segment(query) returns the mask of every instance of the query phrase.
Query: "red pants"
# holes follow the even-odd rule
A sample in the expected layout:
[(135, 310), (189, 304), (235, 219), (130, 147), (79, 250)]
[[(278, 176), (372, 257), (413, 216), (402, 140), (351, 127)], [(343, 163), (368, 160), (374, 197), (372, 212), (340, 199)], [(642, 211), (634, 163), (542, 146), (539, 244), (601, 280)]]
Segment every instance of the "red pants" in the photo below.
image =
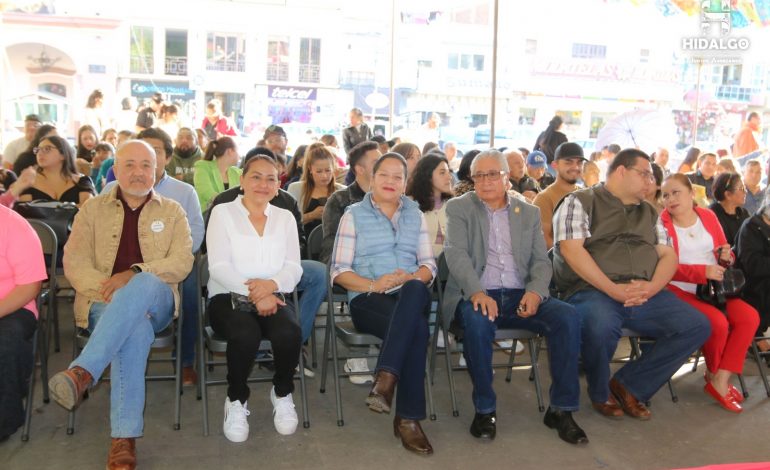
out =
[(698, 299), (694, 294), (684, 291), (673, 285), (667, 287), (679, 298), (697, 309), (707, 317), (711, 325), (712, 331), (711, 335), (701, 348), (709, 371), (715, 374), (720, 368), (740, 375), (742, 371), (746, 353), (751, 344), (759, 323), (759, 317), (757, 311), (743, 300), (736, 298), (728, 298), (725, 310), (726, 314), (717, 308)]

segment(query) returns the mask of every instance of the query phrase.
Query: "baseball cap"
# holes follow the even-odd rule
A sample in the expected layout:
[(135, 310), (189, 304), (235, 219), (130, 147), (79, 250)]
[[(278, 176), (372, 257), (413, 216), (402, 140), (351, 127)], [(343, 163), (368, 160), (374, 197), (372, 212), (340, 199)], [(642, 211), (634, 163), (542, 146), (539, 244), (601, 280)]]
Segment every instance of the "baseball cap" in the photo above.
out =
[(267, 139), (271, 134), (278, 134), (286, 138), (287, 136), (283, 128), (279, 126), (275, 125), (269, 125), (265, 130), (263, 137), (263, 139)]
[(547, 166), (547, 157), (543, 152), (539, 151), (534, 151), (529, 153), (527, 157), (526, 164), (529, 166), (544, 168)]
[(572, 158), (579, 157), (585, 161), (583, 148), (579, 144), (572, 142), (566, 142), (561, 144), (556, 148), (555, 155), (555, 160), (561, 159)]

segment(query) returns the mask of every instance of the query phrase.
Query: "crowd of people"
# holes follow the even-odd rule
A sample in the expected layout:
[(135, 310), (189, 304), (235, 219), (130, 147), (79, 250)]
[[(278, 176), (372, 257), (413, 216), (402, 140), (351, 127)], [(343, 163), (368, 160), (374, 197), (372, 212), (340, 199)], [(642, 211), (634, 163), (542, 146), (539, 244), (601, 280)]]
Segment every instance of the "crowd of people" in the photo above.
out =
[[(34, 301), (46, 276), (37, 236), (11, 207), (35, 200), (69, 202), (80, 208), (63, 251), (63, 271), (75, 292), (74, 316), (77, 327), (90, 331), (88, 344), (70, 365), (50, 378), (51, 397), (66, 409), (75, 409), (109, 366), (111, 379), (109, 468), (135, 468), (136, 438), (143, 436), (144, 372), (154, 334), (166, 328), (176, 315), (183, 314), (182, 357), (184, 386), (196, 385), (195, 352), (198, 316), (205, 314), (213, 330), (227, 339), (227, 391), (222, 432), (231, 442), (247, 441), (250, 391), (247, 382), (262, 337), (271, 340), (273, 380), (269, 395), (277, 433), (294, 434), (298, 421), (293, 400), (294, 376), (330, 281), (344, 289), (355, 329), (383, 339), (373, 372), (364, 358), (348, 359), (343, 367), (354, 384), (372, 383), (364, 402), (373, 412), (394, 414), (393, 431), (408, 451), (430, 455), (434, 449), (419, 422), (426, 417), (424, 385), (432, 291), (442, 257), (449, 269), (442, 308), (444, 331), (462, 330), (462, 360), (471, 376), (475, 414), (469, 431), (476, 439), (495, 439), (497, 420), (492, 361), (497, 328), (527, 329), (546, 338), (552, 386), (544, 423), (566, 442), (585, 445), (590, 439), (573, 417), (580, 407), (579, 360), (586, 374), (587, 391), (593, 410), (609, 418), (651, 419), (646, 403), (695, 351), (701, 350), (706, 362), (704, 391), (728, 412), (741, 413), (743, 396), (731, 383), (732, 376), (741, 373), (748, 348), (770, 323), (770, 208), (761, 185), (763, 162), (694, 151), (677, 170), (668, 168), (668, 151), (661, 147), (652, 154), (611, 145), (587, 159), (582, 148), (561, 133), (562, 119), (555, 116), (534, 147), (461, 152), (453, 145), (430, 142), (423, 146), (373, 136), (357, 108), (350, 111), (350, 126), (342, 131), (342, 150), (331, 134), (287, 156), (287, 134), (279, 125), (270, 125), (255, 146), (242, 157), (218, 102), (211, 102), (200, 128), (170, 128), (158, 113), (174, 111), (155, 98), (130, 130), (102, 129), (86, 123), (78, 130), (76, 149), (55, 129), (32, 114), (25, 119), (25, 147), (14, 140), (5, 151), (9, 165), (0, 171), (0, 346), (0, 367), (7, 372), (0, 388), (0, 438), (10, 436), (23, 422), (22, 398), (31, 366), (31, 341), (37, 314)], [(656, 343), (612, 374), (609, 366), (624, 327)], [(703, 287), (722, 282), (738, 266), (746, 276), (743, 290), (720, 304), (707, 295)], [(208, 253), (207, 311), (199, 311), (194, 255)], [(307, 236), (316, 228), (322, 232), (320, 260), (306, 259)], [(770, 351), (769, 342), (757, 339), (761, 351)], [(290, 298), (295, 288), (300, 294), (298, 306)]]

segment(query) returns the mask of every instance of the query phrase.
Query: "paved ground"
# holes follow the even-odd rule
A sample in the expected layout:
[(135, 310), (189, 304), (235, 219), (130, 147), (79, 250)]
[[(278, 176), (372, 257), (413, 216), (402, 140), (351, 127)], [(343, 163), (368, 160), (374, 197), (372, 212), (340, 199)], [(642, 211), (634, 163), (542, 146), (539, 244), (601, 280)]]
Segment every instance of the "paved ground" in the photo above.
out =
[[(252, 385), (249, 441), (233, 445), (222, 436), (221, 425), (225, 387), (213, 387), (210, 394), (211, 436), (203, 437), (201, 402), (196, 400), (194, 389), (184, 391), (182, 430), (172, 430), (173, 394), (170, 382), (149, 382), (145, 418), (145, 437), (137, 441), (140, 469), (321, 468), (440, 468), (595, 469), (664, 469), (722, 463), (770, 461), (765, 427), (770, 426), (770, 404), (752, 360), (746, 363), (746, 380), (750, 394), (743, 415), (734, 415), (722, 410), (702, 391), (703, 364), (694, 375), (684, 370), (674, 381), (680, 400), (674, 404), (665, 386), (652, 401), (653, 420), (642, 423), (628, 418), (613, 422), (592, 411), (585, 395), (582, 399), (583, 410), (575, 416), (590, 438), (588, 446), (575, 447), (565, 443), (542, 424), (543, 414), (537, 411), (535, 392), (526, 370), (515, 370), (512, 383), (503, 381), (503, 371), (497, 371), (496, 388), (498, 395), (498, 438), (491, 443), (478, 442), (467, 432), (473, 415), (470, 380), (465, 372), (455, 372), (460, 417), (452, 417), (445, 369), (437, 369), (434, 390), (438, 419), (423, 424), (436, 452), (432, 457), (417, 457), (402, 449), (392, 433), (392, 417), (373, 414), (363, 405), (368, 388), (342, 381), (345, 426), (336, 426), (333, 387), (325, 394), (318, 393), (320, 378), (308, 379), (311, 427), (288, 437), (279, 436), (273, 429), (268, 384)], [(109, 384), (102, 383), (77, 412), (75, 435), (66, 435), (66, 412), (55, 403), (43, 404), (39, 386), (36, 393), (30, 442), (20, 442), (20, 432), (0, 446), (0, 469), (61, 468), (88, 469), (104, 468), (109, 441)], [(72, 346), (65, 339), (62, 352), (52, 355), (51, 372), (66, 367)], [(71, 309), (65, 300), (62, 310), (63, 338), (70, 338)], [(541, 375), (546, 391), (549, 381), (544, 354)]]

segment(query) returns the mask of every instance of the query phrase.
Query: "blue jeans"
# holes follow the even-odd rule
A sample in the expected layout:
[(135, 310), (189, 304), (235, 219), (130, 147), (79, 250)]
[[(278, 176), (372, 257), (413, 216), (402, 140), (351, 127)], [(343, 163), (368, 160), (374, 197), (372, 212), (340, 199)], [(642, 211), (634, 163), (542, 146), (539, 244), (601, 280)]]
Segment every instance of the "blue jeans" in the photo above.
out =
[(111, 364), (111, 407), (110, 418), (113, 438), (141, 437), (143, 433), (143, 416), (145, 401), (145, 372), (151, 344), (154, 340), (155, 333), (164, 330), (173, 319), (174, 301), (171, 289), (154, 274), (138, 273), (125, 286), (115, 292), (110, 303), (92, 303), (89, 315), (89, 329), (91, 335), (86, 346), (69, 367), (79, 366), (86, 370), (98, 381), (106, 367)]
[(199, 301), (200, 294), (197, 290), (197, 269), (193, 269), (182, 284), (182, 311), (183, 319), (181, 332), (182, 340), (182, 354), (181, 361), (183, 367), (193, 366), (195, 363), (195, 357), (198, 329)]
[(301, 260), (301, 265), (303, 272), (301, 279), (297, 287), (301, 294), (299, 301), (299, 320), (302, 332), (302, 343), (306, 342), (311, 335), (315, 319), (320, 306), (327, 294), (326, 280), (327, 270), (326, 265), (317, 261), (309, 260)]
[(589, 288), (572, 295), (567, 301), (574, 306), (581, 318), (582, 326), (582, 356), (588, 384), (588, 393), (593, 403), (605, 403), (609, 397), (610, 361), (614, 355), (623, 327), (631, 329), (643, 336), (657, 340), (642, 355), (639, 359), (629, 362), (615, 373), (614, 378), (619, 382), (638, 400), (647, 401), (665, 384), (689, 356), (703, 344), (710, 335), (710, 325), (706, 317), (686, 303), (680, 300), (671, 292), (664, 289), (639, 307), (625, 307), (602, 292)]
[(498, 309), (498, 316), (493, 323), (479, 311), (474, 311), (472, 303), (466, 299), (458, 304), (456, 315), (464, 329), (463, 350), (474, 387), (472, 397), (476, 413), (486, 414), (496, 411), (496, 396), (493, 389), (492, 344), (497, 329), (524, 329), (546, 336), (549, 356), (549, 365), (552, 381), (550, 392), (550, 407), (555, 410), (574, 411), (579, 409), (578, 361), (580, 334), (580, 320), (573, 307), (556, 299), (547, 298), (539, 306), (536, 314), (527, 318), (518, 317), (516, 310), (525, 291), (521, 289), (498, 289), (488, 291), (488, 295), (496, 301)]
[(426, 406), (424, 385), (428, 338), (428, 317), (431, 299), (430, 293), (423, 282), (412, 280), (405, 283), (396, 294), (362, 294), (355, 297), (350, 303), (350, 311), (354, 325), (358, 331), (376, 336), (383, 339), (377, 364), (376, 371), (383, 370), (398, 376), (398, 391), (396, 397), (396, 414), (404, 419), (419, 420), (424, 419)]

